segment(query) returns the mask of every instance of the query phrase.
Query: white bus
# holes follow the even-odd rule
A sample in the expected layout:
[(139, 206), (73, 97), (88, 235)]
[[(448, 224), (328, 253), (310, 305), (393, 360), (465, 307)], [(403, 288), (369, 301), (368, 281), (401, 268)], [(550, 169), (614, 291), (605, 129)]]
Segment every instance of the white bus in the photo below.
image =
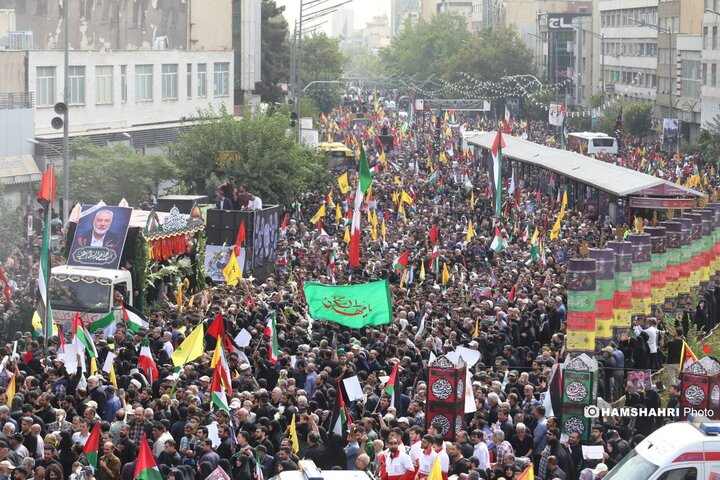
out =
[(568, 146), (573, 150), (585, 155), (600, 153), (618, 154), (618, 144), (615, 138), (603, 133), (591, 132), (576, 132), (568, 134)]

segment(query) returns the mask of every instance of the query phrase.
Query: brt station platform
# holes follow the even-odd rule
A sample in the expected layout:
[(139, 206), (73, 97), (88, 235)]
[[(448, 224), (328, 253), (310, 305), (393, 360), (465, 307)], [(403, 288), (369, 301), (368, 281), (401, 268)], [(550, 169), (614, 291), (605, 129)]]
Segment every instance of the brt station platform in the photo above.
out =
[[(660, 220), (674, 215), (674, 210), (687, 210), (698, 207), (699, 202), (707, 201), (707, 195), (664, 179), (592, 158), (575, 152), (550, 147), (508, 135), (503, 135), (506, 145), (502, 150), (502, 178), (511, 178), (513, 168), (517, 182), (534, 191), (539, 187), (544, 194), (549, 194), (552, 182), (556, 193), (558, 188), (566, 189), (568, 196), (568, 208), (578, 209), (593, 217), (603, 220), (608, 220), (613, 224), (631, 224), (634, 216), (652, 218), (655, 210)], [(468, 145), (480, 150), (488, 160), (488, 165), (492, 165), (491, 148), (497, 132), (483, 132), (466, 138)]]

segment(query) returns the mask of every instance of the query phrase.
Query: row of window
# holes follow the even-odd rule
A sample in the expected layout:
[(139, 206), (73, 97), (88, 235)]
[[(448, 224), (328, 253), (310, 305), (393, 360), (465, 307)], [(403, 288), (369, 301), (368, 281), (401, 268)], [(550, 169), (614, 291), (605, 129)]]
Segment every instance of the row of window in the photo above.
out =
[[(56, 66), (38, 66), (36, 70), (36, 92), (35, 97), (37, 106), (50, 106), (56, 104)], [(114, 92), (115, 67), (108, 65), (98, 65), (94, 67), (95, 82), (94, 103), (98, 105), (114, 104)], [(153, 102), (154, 64), (134, 65), (135, 96), (134, 100), (140, 102)], [(70, 105), (82, 105), (87, 103), (86, 94), (86, 80), (87, 66), (70, 66), (68, 70), (70, 101)], [(177, 100), (179, 95), (178, 86), (179, 64), (162, 64), (160, 73), (162, 100)], [(229, 63), (213, 63), (213, 92), (216, 97), (229, 95)], [(195, 75), (197, 87), (196, 96), (201, 99), (207, 97), (207, 63), (195, 65)], [(121, 103), (127, 102), (127, 65), (120, 65), (119, 72)], [(186, 66), (186, 97), (191, 100), (193, 94), (193, 64), (189, 63)]]
[(638, 8), (632, 9), (610, 10), (601, 12), (601, 28), (624, 27), (635, 27), (643, 23), (651, 25), (657, 24), (658, 18), (657, 7), (652, 8)]
[(607, 55), (620, 56), (644, 56), (655, 57), (657, 54), (657, 48), (656, 43), (648, 43), (640, 42), (636, 43), (632, 42), (611, 42), (605, 41), (604, 48), (604, 53)]
[(717, 50), (718, 46), (718, 28), (719, 27), (715, 26), (710, 29), (706, 26), (703, 27), (703, 50)]
[(653, 88), (657, 87), (657, 75), (655, 74), (633, 71), (628, 71), (612, 70), (606, 70), (605, 78), (607, 84), (617, 83), (627, 85), (633, 85), (641, 87)]

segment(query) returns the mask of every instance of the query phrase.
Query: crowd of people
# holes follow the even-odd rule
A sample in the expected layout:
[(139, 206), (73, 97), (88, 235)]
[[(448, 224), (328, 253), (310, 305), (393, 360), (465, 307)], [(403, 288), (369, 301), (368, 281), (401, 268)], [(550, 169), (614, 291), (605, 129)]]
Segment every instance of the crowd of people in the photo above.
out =
[[(302, 459), (312, 460), (320, 469), (360, 470), (382, 480), (426, 479), (439, 457), (443, 479), (455, 475), (470, 479), (517, 479), (531, 462), (537, 479), (546, 480), (602, 479), (633, 447), (668, 419), (618, 419), (593, 425), (590, 444), (604, 446), (603, 459), (584, 459), (579, 434), (563, 435), (557, 411), (550, 416), (540, 398), (547, 390), (552, 364), (564, 361), (567, 311), (566, 264), (584, 242), (595, 247), (601, 238), (613, 238), (615, 225), (579, 204), (567, 212), (558, 240), (547, 236), (557, 213), (556, 192), (538, 178), (520, 181), (501, 219), (496, 219), (486, 163), (479, 152), (464, 150), (459, 130), (443, 121), (425, 131), (388, 113), (367, 126), (353, 126), (349, 110), (341, 107), (328, 116), (324, 129), (340, 135), (350, 146), (363, 147), (374, 171), (371, 197), (364, 203), (360, 268), (349, 268), (345, 230), (354, 198), (334, 183), (325, 191), (306, 193), (288, 213), (287, 227), (280, 238), (275, 272), (261, 282), (245, 278), (237, 286), (213, 285), (178, 311), (175, 305), (153, 306), (147, 328), (134, 333), (120, 320), (113, 336), (95, 335), (99, 366), (112, 351), (117, 387), (105, 372), (88, 376), (81, 370), (67, 371), (57, 337), (50, 338), (47, 353), (34, 332), (5, 332), (0, 379), (0, 478), (132, 480), (144, 434), (165, 479), (203, 479), (219, 466), (234, 480), (261, 480), (298, 468)], [(607, 371), (598, 394), (609, 401), (626, 394), (626, 405), (660, 406), (658, 392), (626, 385), (626, 370), (657, 370), (671, 358), (684, 332), (680, 324), (657, 313), (605, 348), (599, 358)], [(393, 323), (353, 330), (310, 317), (302, 293), (303, 282), (358, 283), (388, 278), (392, 295)], [(462, 429), (445, 439), (442, 425), (428, 423), (428, 362), (461, 346), (478, 351), (481, 359), (471, 369), (475, 411), (465, 415)], [(228, 411), (216, 408), (210, 399), (214, 338), (206, 338), (205, 354), (176, 371), (170, 355), (200, 322), (209, 324), (221, 313), (230, 339), (244, 328), (252, 335), (247, 348), (230, 343), (227, 353), (232, 382)], [(0, 304), (5, 320), (32, 315), (38, 256), (17, 250), (4, 264), (14, 301)], [(697, 187), (714, 194), (718, 180), (699, 157), (678, 158), (653, 152), (654, 173), (686, 180), (698, 171), (710, 181)], [(347, 401), (347, 429), (339, 434), (330, 425), (333, 407), (344, 389), (342, 380), (357, 375), (364, 399)], [(232, 179), (219, 187), (218, 208), (251, 207), (258, 200)], [(152, 383), (137, 366), (141, 346), (147, 339), (160, 373)], [(82, 449), (98, 421), (102, 432), (97, 468), (93, 471)], [(265, 327), (268, 314), (275, 311), (279, 355), (271, 361)], [(530, 140), (545, 143), (555, 130), (537, 121), (522, 129)], [(382, 154), (374, 134), (384, 126), (397, 140), (393, 149)], [(714, 325), (707, 313), (687, 305), (685, 321)], [(545, 242), (543, 252), (534, 258), (528, 236), (537, 228)], [(638, 153), (634, 148), (610, 160), (636, 169)], [(399, 363), (394, 403), (383, 388), (395, 365)], [(309, 222), (321, 205), (332, 203), (321, 229)], [(392, 259), (409, 250), (408, 269), (395, 270)], [(482, 129), (481, 120), (457, 116), (454, 123)], [(504, 250), (491, 249), (496, 230), (503, 236)], [(294, 417), (298, 443), (294, 445), (288, 430)], [(677, 401), (678, 385), (667, 385), (671, 401)], [(364, 218), (379, 218), (375, 233)], [(437, 226), (436, 244), (428, 235)], [(12, 399), (7, 395), (11, 382), (15, 385)], [(441, 279), (446, 266), (450, 279)], [(650, 153), (652, 146), (636, 145)]]

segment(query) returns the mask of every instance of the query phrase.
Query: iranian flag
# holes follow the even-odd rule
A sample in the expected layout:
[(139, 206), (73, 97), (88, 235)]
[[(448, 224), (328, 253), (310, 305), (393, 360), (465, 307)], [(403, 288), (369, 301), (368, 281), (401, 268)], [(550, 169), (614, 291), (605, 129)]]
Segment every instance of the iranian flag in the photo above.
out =
[(406, 251), (394, 259), (393, 264), (394, 271), (395, 270), (403, 270), (407, 268), (407, 266), (409, 259), (409, 251)]
[(362, 203), (365, 195), (372, 182), (371, 174), (369, 168), (364, 149), (362, 149), (358, 175), (357, 189), (355, 194), (353, 214), (350, 232), (349, 257), (349, 267), (356, 267), (360, 265), (360, 239), (361, 211)]
[(141, 313), (137, 310), (123, 302), (122, 306), (122, 310), (123, 320), (127, 322), (128, 326), (128, 329), (134, 333), (136, 333), (142, 328), (146, 329), (149, 328), (149, 323)]
[(149, 346), (149, 340), (145, 339), (143, 342), (138, 360), (138, 367), (145, 372), (144, 373), (150, 384), (152, 384), (154, 380), (158, 378), (159, 372), (156, 364), (152, 357), (152, 353)]
[(53, 324), (51, 308), (48, 302), (48, 292), (50, 272), (50, 244), (52, 212), (56, 189), (56, 182), (54, 174), (53, 166), (49, 165), (43, 176), (37, 199), (45, 211), (43, 234), (40, 255), (40, 259), (38, 271), (38, 295), (36, 308), (42, 320), (45, 338), (49, 338), (52, 334), (53, 330)]
[(501, 132), (498, 130), (492, 145), (491, 150), (493, 161), (493, 169), (495, 192), (495, 215), (500, 218), (502, 211), (502, 201), (501, 197), (502, 187), (502, 149), (506, 147), (504, 139)]
[(277, 364), (279, 356), (279, 348), (277, 340), (277, 334), (276, 319), (275, 312), (271, 312), (267, 317), (267, 321), (264, 333), (269, 339), (269, 351), (268, 349), (270, 363), (274, 365)]
[(155, 459), (147, 441), (146, 434), (143, 432), (140, 442), (140, 450), (136, 461), (134, 474), (133, 477), (136, 480), (164, 480), (159, 470)]
[(75, 313), (72, 325), (72, 331), (74, 335), (74, 342), (78, 344), (87, 351), (91, 358), (97, 358), (97, 351), (93, 342), (92, 337), (88, 330), (85, 327), (82, 321), (79, 313)]
[(100, 423), (98, 420), (95, 424), (91, 431), (90, 435), (84, 447), (83, 452), (85, 455), (89, 465), (95, 470), (97, 469), (97, 463), (99, 454), (100, 436), (101, 430)]
[(490, 246), (490, 248), (496, 252), (502, 251), (506, 246), (506, 241), (503, 237), (498, 227), (495, 227), (495, 236)]

